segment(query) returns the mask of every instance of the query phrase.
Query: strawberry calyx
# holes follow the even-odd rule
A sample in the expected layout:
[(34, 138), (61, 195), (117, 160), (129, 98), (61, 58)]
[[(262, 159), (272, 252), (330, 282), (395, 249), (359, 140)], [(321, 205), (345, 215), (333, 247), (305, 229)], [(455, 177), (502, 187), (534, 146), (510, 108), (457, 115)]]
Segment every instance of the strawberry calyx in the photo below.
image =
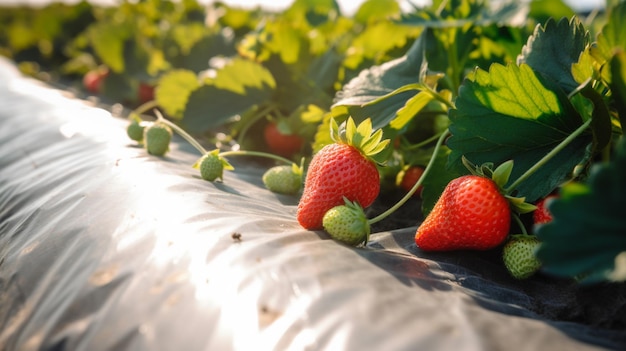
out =
[(494, 164), (490, 162), (484, 163), (478, 166), (473, 163), (463, 156), (462, 161), (466, 168), (474, 175), (486, 177), (494, 181), (502, 195), (506, 198), (509, 203), (511, 210), (518, 214), (522, 214), (531, 212), (535, 210), (536, 206), (525, 201), (525, 197), (515, 197), (509, 194), (510, 190), (505, 188), (505, 186), (508, 182), (513, 169), (514, 164), (513, 160), (509, 160), (501, 164), (493, 170)]
[(336, 142), (349, 145), (357, 149), (366, 158), (378, 164), (382, 164), (386, 161), (385, 156), (382, 152), (390, 143), (389, 139), (382, 139), (383, 135), (382, 129), (378, 129), (374, 133), (370, 117), (366, 119), (357, 126), (351, 116), (344, 122), (339, 126), (334, 118), (330, 120), (331, 139)]

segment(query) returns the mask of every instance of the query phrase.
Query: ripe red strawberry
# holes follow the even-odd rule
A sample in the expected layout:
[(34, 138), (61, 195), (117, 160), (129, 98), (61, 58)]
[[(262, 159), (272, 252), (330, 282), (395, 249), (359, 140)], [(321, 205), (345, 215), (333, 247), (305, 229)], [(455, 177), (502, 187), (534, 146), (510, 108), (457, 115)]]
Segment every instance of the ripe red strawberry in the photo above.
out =
[(357, 127), (351, 117), (345, 124), (345, 133), (340, 132), (336, 122), (331, 119), (331, 137), (341, 136), (335, 143), (327, 145), (314, 155), (307, 172), (302, 196), (297, 209), (297, 219), (301, 226), (307, 229), (321, 229), (324, 215), (330, 208), (345, 204), (344, 197), (349, 201), (356, 202), (363, 208), (370, 206), (378, 196), (380, 189), (380, 179), (378, 170), (376, 166), (377, 157), (388, 144), (389, 140), (381, 141), (382, 135), (382, 130), (378, 130), (373, 135), (371, 121), (367, 119)]
[(303, 138), (296, 134), (292, 134), (286, 133), (280, 129), (278, 124), (274, 122), (269, 122), (264, 129), (264, 138), (270, 150), (276, 154), (285, 157), (290, 157), (299, 151), (300, 151), (304, 143)]
[(139, 103), (143, 103), (154, 100), (154, 92), (155, 88), (154, 86), (147, 83), (142, 82), (139, 84), (138, 91), (138, 99)]
[[(397, 174), (396, 182), (400, 188), (407, 192), (411, 190), (415, 184), (421, 177), (424, 172), (424, 168), (420, 166), (410, 166), (403, 169)], [(412, 195), (419, 198), (423, 186), (420, 185)]]
[(466, 175), (452, 180), (446, 187), (433, 209), (416, 231), (415, 241), (419, 248), (430, 251), (442, 251), (464, 249), (484, 250), (493, 248), (501, 244), (507, 237), (509, 231), (511, 218), (511, 211), (508, 200), (501, 194), (498, 186), (494, 180), (483, 176), (473, 175)]
[(547, 207), (547, 204), (550, 200), (559, 197), (555, 194), (551, 194), (540, 200), (536, 203), (537, 209), (533, 213), (533, 221), (535, 225), (548, 223), (548, 222), (552, 221), (552, 216)]
[(98, 94), (102, 91), (102, 87), (104, 80), (108, 74), (108, 70), (104, 69), (96, 69), (86, 73), (83, 77), (83, 84), (86, 90), (94, 94)]

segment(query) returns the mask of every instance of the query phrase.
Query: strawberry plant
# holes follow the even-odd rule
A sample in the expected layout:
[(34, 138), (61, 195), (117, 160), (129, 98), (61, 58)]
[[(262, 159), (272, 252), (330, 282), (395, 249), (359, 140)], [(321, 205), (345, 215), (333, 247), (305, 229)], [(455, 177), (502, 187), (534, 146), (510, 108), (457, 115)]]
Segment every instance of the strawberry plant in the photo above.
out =
[[(559, 194), (548, 206), (553, 220), (533, 229), (541, 242), (537, 254), (544, 272), (589, 281), (624, 280), (623, 200), (625, 196), (619, 176), (623, 170), (623, 125), (626, 120), (626, 31), (620, 22), (626, 15), (624, 1), (607, 2), (607, 10), (584, 19), (558, 0), (529, 2), (472, 0), (436, 0), (430, 5), (401, 12), (398, 1), (367, 0), (352, 17), (342, 15), (335, 1), (297, 0), (284, 13), (237, 9), (219, 3), (204, 7), (192, 0), (176, 2), (151, 0), (136, 2), (126, 1), (107, 9), (83, 3), (72, 6), (55, 4), (43, 9), (18, 8), (0, 12), (0, 53), (15, 60), (25, 72), (82, 87), (82, 78), (89, 82), (88, 90), (114, 103), (123, 103), (136, 108), (127, 132), (134, 141), (143, 142), (150, 153), (163, 154), (146, 137), (153, 126), (168, 127), (188, 140), (202, 155), (195, 165), (205, 180), (222, 180), (224, 170), (233, 169), (226, 157), (244, 155), (266, 157), (287, 165), (267, 171), (267, 187), (287, 193), (275, 183), (293, 185), (289, 192), (297, 196), (295, 176), (309, 165), (296, 219), (307, 229), (327, 228), (332, 237), (349, 244), (366, 244), (371, 225), (387, 218), (423, 186), (419, 199), (423, 217), (439, 214), (438, 201), (446, 196), (447, 185), (474, 178), (465, 164), (501, 165), (515, 162), (507, 177), (497, 180), (497, 191), (512, 210), (512, 221), (487, 247), (503, 244), (511, 237), (532, 227), (530, 215), (518, 214), (517, 207)], [(362, 215), (384, 190), (395, 189), (398, 171), (406, 173), (408, 165), (426, 165), (424, 172), (396, 204), (383, 204), (384, 212), (369, 219)], [(358, 186), (348, 173), (335, 172), (330, 153), (348, 155), (369, 170)], [(271, 144), (285, 134), (293, 137), (289, 151)], [(276, 124), (282, 132), (266, 138), (261, 129)], [(97, 68), (109, 72), (100, 82), (87, 73)], [(155, 124), (146, 122), (142, 113), (157, 108)], [(383, 139), (396, 141), (394, 147), (374, 146)], [(196, 139), (210, 140), (215, 147), (205, 149)], [(297, 167), (291, 159), (302, 156), (306, 161)], [(471, 218), (460, 218), (455, 223), (471, 224)], [(488, 182), (498, 168), (479, 180)], [(425, 231), (432, 219), (427, 219), (419, 230)], [(337, 191), (329, 196), (324, 188)], [(345, 135), (337, 127), (344, 123)], [(288, 174), (293, 183), (282, 180)]]

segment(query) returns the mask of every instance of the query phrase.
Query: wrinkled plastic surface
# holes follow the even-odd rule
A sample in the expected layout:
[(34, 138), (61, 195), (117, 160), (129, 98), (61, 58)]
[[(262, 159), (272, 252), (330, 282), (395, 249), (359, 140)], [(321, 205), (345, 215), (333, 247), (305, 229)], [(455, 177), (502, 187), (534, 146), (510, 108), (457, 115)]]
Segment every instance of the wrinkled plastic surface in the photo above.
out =
[[(226, 173), (223, 184), (203, 181), (191, 166), (200, 155), (176, 137), (167, 158), (151, 157), (125, 137), (126, 121), (18, 74), (11, 63), (0, 61), (0, 350), (534, 350), (571, 350), (626, 349), (626, 336), (623, 330), (574, 322), (566, 315), (578, 313), (577, 298), (583, 292), (542, 277), (524, 283), (513, 281), (490, 254), (466, 253), (424, 254), (413, 244), (414, 227), (373, 234), (368, 248), (353, 249), (334, 242), (321, 232), (304, 231), (294, 219), (297, 198), (274, 194), (264, 189), (260, 179), (264, 170), (250, 160), (231, 159), (237, 170)], [(599, 305), (611, 299), (601, 295)]]

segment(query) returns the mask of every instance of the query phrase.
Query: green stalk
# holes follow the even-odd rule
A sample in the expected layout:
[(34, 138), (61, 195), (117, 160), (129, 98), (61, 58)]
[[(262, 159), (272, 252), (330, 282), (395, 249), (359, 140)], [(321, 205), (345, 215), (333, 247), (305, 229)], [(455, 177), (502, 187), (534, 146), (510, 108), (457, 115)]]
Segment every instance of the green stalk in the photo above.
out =
[(440, 137), (442, 133), (446, 133), (447, 130), (439, 134), (437, 134), (427, 139), (416, 144), (410, 145), (410, 146), (405, 149), (407, 150), (413, 150), (421, 148), (426, 145), (427, 145), (436, 140)]
[(237, 138), (238, 143), (241, 144), (241, 142), (244, 138), (250, 126), (251, 126), (258, 120), (264, 117), (271, 112), (277, 108), (275, 104), (270, 104), (260, 111), (256, 112), (253, 116), (250, 122), (239, 132), (239, 136)]
[(136, 113), (140, 115), (145, 112), (151, 109), (158, 107), (158, 104), (156, 100), (152, 100), (147, 102), (146, 102), (141, 105), (134, 110), (132, 111), (135, 113)]
[[(208, 152), (198, 141), (177, 125), (166, 119), (163, 116), (158, 110), (155, 110), (155, 114), (157, 115), (157, 121), (165, 124), (169, 126), (177, 133), (187, 141), (203, 155), (206, 155)], [(289, 164), (293, 164), (294, 162), (286, 158), (276, 155), (263, 152), (242, 150), (220, 152), (219, 155), (223, 157), (232, 156), (250, 156), (263, 157), (275, 160), (284, 163)]]
[(504, 191), (505, 194), (510, 194), (518, 186), (543, 166), (558, 153), (562, 150), (583, 132), (588, 128), (592, 121), (592, 119), (590, 118), (572, 133), (541, 159), (523, 174), (508, 187)]
[(512, 216), (514, 220), (517, 224), (519, 228), (520, 228), (523, 235), (528, 235), (527, 231), (524, 225), (519, 217), (516, 213), (512, 212)]
[(222, 152), (218, 155), (225, 157), (228, 156), (252, 156), (263, 157), (271, 159), (288, 164), (295, 164), (292, 160), (276, 155), (263, 152), (243, 150), (236, 150), (238, 151), (232, 150), (234, 151), (228, 151)]
[(399, 208), (407, 201), (408, 201), (415, 192), (421, 185), (431, 169), (433, 165), (440, 148), (446, 138), (446, 137), (450, 135), (449, 130), (447, 130), (441, 134), (434, 148), (432, 156), (429, 162), (425, 168), (423, 173), (419, 179), (405, 196), (401, 199), (393, 206), (381, 214), (367, 221), (369, 225), (376, 223), (382, 220), (394, 212)]
[(157, 110), (154, 111), (157, 116), (157, 121), (165, 124), (171, 127), (177, 133), (187, 141), (203, 155), (207, 154), (208, 152), (198, 141), (181, 128), (175, 124), (164, 118), (162, 114)]

